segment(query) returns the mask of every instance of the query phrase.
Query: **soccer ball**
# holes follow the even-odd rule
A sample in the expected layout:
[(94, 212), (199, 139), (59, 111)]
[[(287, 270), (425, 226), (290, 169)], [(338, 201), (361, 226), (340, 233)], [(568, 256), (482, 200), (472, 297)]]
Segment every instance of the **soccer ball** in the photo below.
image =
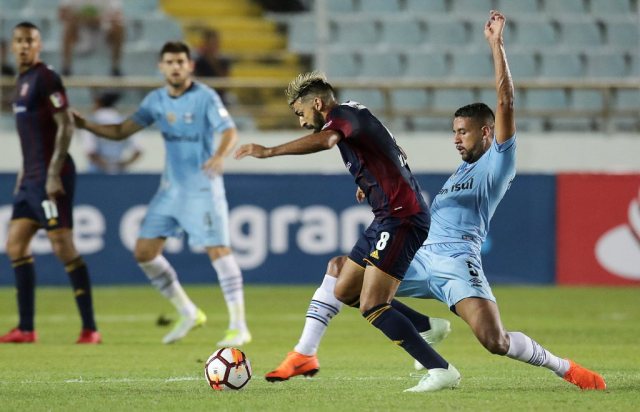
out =
[(252, 375), (252, 371), (250, 363), (246, 356), (241, 350), (234, 348), (219, 348), (208, 359), (205, 364), (204, 372), (206, 380), (213, 390), (227, 390), (225, 389), (237, 390), (242, 389), (249, 381)]

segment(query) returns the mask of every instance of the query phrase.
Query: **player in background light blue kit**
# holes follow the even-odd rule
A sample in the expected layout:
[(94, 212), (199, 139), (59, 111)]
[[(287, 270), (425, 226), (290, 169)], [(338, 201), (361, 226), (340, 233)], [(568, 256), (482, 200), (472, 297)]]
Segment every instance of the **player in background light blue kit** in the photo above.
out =
[[(605, 381), (600, 375), (569, 360), (557, 357), (522, 332), (509, 332), (503, 327), (496, 301), (482, 269), (480, 250), (488, 232), (491, 218), (515, 176), (516, 129), (513, 103), (514, 89), (503, 44), (504, 15), (492, 10), (484, 32), (492, 51), (495, 70), (497, 97), (496, 115), (486, 104), (477, 103), (462, 107), (455, 112), (453, 122), (453, 142), (463, 161), (437, 194), (431, 206), (431, 225), (428, 237), (414, 257), (396, 293), (397, 297), (434, 298), (444, 303), (467, 323), (480, 343), (490, 352), (537, 366), (542, 366), (582, 389), (606, 389)], [(334, 257), (329, 263), (323, 283), (313, 296), (301, 338), (295, 348), (276, 369), (265, 376), (268, 381), (281, 381), (297, 375), (315, 374), (319, 367), (316, 354), (321, 339), (330, 321), (340, 310), (341, 304), (333, 295), (333, 287), (345, 257)], [(460, 379), (458, 371), (449, 362), (449, 369), (439, 368), (429, 370), (409, 392), (427, 392), (456, 387)], [(428, 317), (414, 311), (410, 319), (425, 341), (432, 346), (442, 341), (450, 331), (449, 321)], [(359, 190), (355, 196), (359, 202), (364, 199), (364, 194)], [(418, 363), (416, 369), (425, 369)]]
[[(157, 289), (171, 301), (181, 316), (174, 329), (164, 337), (163, 343), (172, 343), (182, 338), (193, 328), (205, 324), (206, 316), (189, 298), (179, 283), (175, 270), (161, 254), (167, 237), (179, 235), (183, 231), (187, 232), (190, 246), (204, 246), (216, 272), (229, 310), (230, 320), (226, 335), (218, 346), (240, 346), (252, 340), (245, 321), (242, 273), (230, 249), (228, 222), (228, 209), (222, 176), (224, 158), (231, 152), (237, 140), (236, 128), (232, 119), (215, 91), (207, 86), (192, 80), (193, 63), (188, 46), (181, 42), (167, 42), (160, 52), (159, 68), (166, 78), (166, 87), (154, 90), (147, 95), (134, 115), (119, 124), (102, 125), (91, 122), (76, 114), (76, 125), (108, 139), (121, 140), (154, 123), (161, 131), (165, 142), (166, 162), (159, 189), (149, 205), (135, 248), (134, 255), (140, 267)], [(214, 134), (221, 137), (216, 151), (214, 144)]]

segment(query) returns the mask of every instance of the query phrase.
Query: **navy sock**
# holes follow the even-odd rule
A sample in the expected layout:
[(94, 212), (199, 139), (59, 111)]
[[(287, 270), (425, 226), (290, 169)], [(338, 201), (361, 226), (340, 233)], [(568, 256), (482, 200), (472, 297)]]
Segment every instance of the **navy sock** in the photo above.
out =
[(25, 331), (34, 331), (35, 297), (35, 274), (34, 261), (32, 256), (28, 256), (12, 261), (12, 264), (15, 275), (17, 294), (17, 300), (19, 316), (19, 320), (18, 329)]
[(65, 264), (65, 269), (69, 276), (73, 288), (76, 301), (82, 321), (83, 329), (97, 330), (94, 317), (92, 301), (91, 288), (88, 270), (82, 258), (83, 257), (78, 257)]
[(400, 312), (411, 321), (411, 322), (417, 330), (419, 332), (424, 332), (430, 330), (431, 326), (430, 325), (429, 317), (418, 312), (397, 300), (396, 298), (391, 301), (391, 306)]
[(400, 346), (418, 361), (428, 369), (439, 368), (448, 369), (448, 363), (432, 348), (424, 341), (409, 319), (389, 304), (385, 303), (374, 307), (366, 311), (363, 315), (372, 325), (379, 329), (392, 341)]

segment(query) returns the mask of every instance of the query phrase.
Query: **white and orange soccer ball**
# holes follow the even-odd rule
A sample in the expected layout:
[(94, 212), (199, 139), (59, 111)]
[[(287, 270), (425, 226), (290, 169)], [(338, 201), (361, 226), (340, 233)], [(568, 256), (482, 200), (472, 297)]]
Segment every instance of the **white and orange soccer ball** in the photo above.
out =
[(252, 375), (252, 371), (250, 363), (245, 354), (240, 350), (236, 348), (228, 348), (224, 347), (216, 350), (208, 359), (205, 364), (204, 372), (206, 380), (212, 389), (217, 390), (239, 390), (246, 386)]

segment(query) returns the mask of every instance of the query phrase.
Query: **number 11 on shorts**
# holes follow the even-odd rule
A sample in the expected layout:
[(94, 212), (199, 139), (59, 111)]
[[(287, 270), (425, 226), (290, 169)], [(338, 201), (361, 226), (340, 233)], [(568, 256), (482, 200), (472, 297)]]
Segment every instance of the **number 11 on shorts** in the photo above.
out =
[(57, 219), (58, 217), (58, 212), (57, 207), (54, 201), (48, 200), (44, 200), (41, 204), (43, 208), (45, 215), (46, 219)]

